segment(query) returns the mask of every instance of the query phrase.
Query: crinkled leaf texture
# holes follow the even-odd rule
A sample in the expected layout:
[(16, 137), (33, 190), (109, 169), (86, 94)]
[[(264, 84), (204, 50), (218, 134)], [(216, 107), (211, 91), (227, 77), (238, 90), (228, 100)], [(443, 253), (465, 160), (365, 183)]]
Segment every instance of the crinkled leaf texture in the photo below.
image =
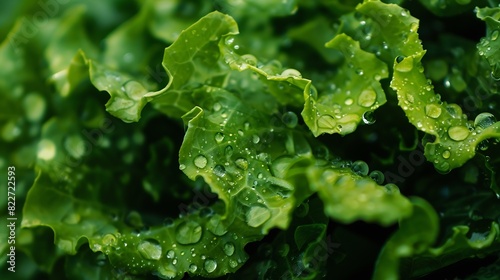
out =
[(366, 39), (361, 39), (361, 46), (376, 51), (382, 59), (388, 63), (392, 61), (394, 71), (390, 86), (397, 92), (399, 103), (409, 120), (416, 128), (433, 136), (436, 139), (428, 139), (425, 145), (425, 155), (428, 161), (432, 162), (437, 170), (444, 173), (461, 166), (475, 155), (476, 148), (480, 142), (486, 139), (500, 136), (500, 125), (487, 113), (478, 114), (474, 122), (468, 121), (466, 116), (458, 105), (441, 101), (440, 96), (435, 93), (432, 85), (423, 72), (424, 71), (421, 61), (425, 52), (418, 37), (418, 20), (410, 15), (408, 11), (394, 4), (387, 4), (377, 1), (368, 1), (355, 8), (370, 21), (360, 21), (348, 16), (343, 19), (349, 22), (358, 21), (358, 25), (350, 24), (356, 28), (347, 32), (354, 32), (364, 25), (368, 25), (372, 33), (376, 33), (376, 39), (372, 40), (372, 34)]

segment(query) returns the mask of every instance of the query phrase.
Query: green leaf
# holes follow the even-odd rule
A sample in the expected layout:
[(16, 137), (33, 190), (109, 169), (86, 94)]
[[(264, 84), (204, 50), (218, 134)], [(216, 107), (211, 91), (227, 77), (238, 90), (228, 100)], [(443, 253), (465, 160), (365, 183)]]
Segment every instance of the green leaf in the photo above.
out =
[(484, 0), (473, 1), (467, 0), (444, 0), (440, 1), (428, 0), (418, 0), (423, 5), (429, 10), (436, 15), (441, 16), (452, 16), (457, 15), (473, 10), (474, 7), (480, 6), (484, 6), (489, 2)]
[(181, 33), (176, 41), (165, 50), (163, 61), (162, 63), (166, 70), (169, 78), (169, 83), (165, 89), (163, 96), (156, 100), (154, 104), (155, 108), (173, 117), (179, 117), (191, 110), (194, 106), (194, 101), (190, 95), (191, 89), (189, 87), (197, 86), (208, 83), (209, 84), (220, 85), (218, 77), (226, 75), (227, 68), (222, 65), (218, 61), (220, 54), (218, 46), (218, 42), (223, 35), (238, 33), (236, 22), (230, 17), (217, 12), (212, 12), (195, 23)]
[(500, 137), (500, 123), (497, 123), (493, 115), (486, 113), (479, 114), (473, 122), (467, 120), (467, 116), (462, 113), (462, 109), (457, 104), (448, 104), (440, 99), (439, 95), (435, 94), (432, 86), (421, 71), (422, 67), (421, 60), (425, 52), (422, 51), (413, 55), (394, 61), (394, 73), (391, 86), (397, 93), (400, 107), (404, 110), (410, 122), (418, 129), (434, 136), (436, 140), (425, 143), (425, 155), (428, 161), (433, 162), (436, 169), (444, 173), (461, 166), (475, 155), (476, 148), (484, 139)]
[(278, 144), (284, 142), (281, 129), (270, 132), (268, 127), (272, 127), (271, 119), (262, 112), (257, 113), (254, 108), (248, 107), (231, 93), (221, 89), (207, 88), (202, 92), (197, 93), (197, 100), (208, 108), (216, 108), (211, 110), (206, 110), (197, 107), (183, 117), (188, 128), (180, 152), (180, 163), (181, 169), (189, 178), (194, 179), (201, 175), (211, 188), (226, 205), (226, 216), (231, 217), (233, 213), (242, 213), (236, 216), (243, 220), (251, 227), (260, 229), (264, 235), (273, 227), (287, 228), (289, 221), (289, 215), (294, 205), (293, 186), (282, 178), (275, 177), (267, 164), (278, 156), (287, 154), (285, 147)]
[(430, 247), (436, 240), (438, 233), (439, 227), (437, 214), (429, 203), (422, 199), (413, 197), (412, 201), (413, 211), (411, 216), (401, 220), (399, 228), (390, 238), (383, 247), (376, 264), (373, 279), (399, 279), (399, 264), (402, 258), (410, 257), (414, 255), (422, 253)]
[(340, 51), (344, 58), (344, 64), (340, 66), (338, 74), (331, 81), (331, 92), (318, 92), (311, 86), (304, 93), (305, 104), (302, 114), (304, 120), (315, 136), (325, 133), (337, 133), (344, 135), (351, 133), (355, 130), (361, 121), (367, 124), (373, 123), (373, 111), (387, 101), (379, 80), (388, 76), (387, 66), (373, 54), (361, 50), (358, 42), (343, 33), (326, 43), (326, 47), (335, 49)]
[(25, 206), (23, 210), (23, 216), (22, 227), (49, 226), (54, 232), (54, 242), (64, 253), (75, 255), (79, 247), (89, 239), (98, 234), (103, 234), (113, 232), (117, 232), (117, 226), (113, 221), (111, 216), (105, 213), (111, 212), (100, 205), (95, 203), (79, 200), (58, 189), (59, 188), (64, 188), (64, 184), (55, 184), (47, 175), (40, 173), (37, 178), (34, 185), (29, 191)]
[(355, 173), (349, 168), (324, 166), (326, 167), (309, 167), (307, 173), (311, 189), (318, 192), (325, 205), (325, 213), (332, 218), (344, 223), (351, 223), (358, 220), (378, 223), (382, 225), (389, 225), (411, 214), (412, 208), (410, 201), (399, 193), (399, 189), (393, 184), (389, 184), (385, 186), (380, 186), (370, 178)]
[(77, 6), (67, 11), (63, 18), (58, 22), (59, 26), (45, 51), (45, 57), (50, 63), (49, 67), (52, 75), (51, 80), (55, 83), (59, 93), (63, 96), (67, 96), (83, 80), (88, 77), (88, 67), (86, 64), (86, 57), (93, 58), (97, 56), (97, 50), (88, 37), (85, 30), (84, 23), (84, 18), (86, 10), (84, 6)]
[(500, 31), (500, 22), (498, 18), (500, 14), (500, 8), (497, 7), (493, 8), (485, 7), (476, 9), (476, 15), (479, 19), (483, 20), (486, 24), (486, 36), (482, 38), (477, 46), (478, 51), (480, 56), (484, 56), (490, 65), (492, 76), (497, 80), (500, 76), (500, 39), (498, 39)]

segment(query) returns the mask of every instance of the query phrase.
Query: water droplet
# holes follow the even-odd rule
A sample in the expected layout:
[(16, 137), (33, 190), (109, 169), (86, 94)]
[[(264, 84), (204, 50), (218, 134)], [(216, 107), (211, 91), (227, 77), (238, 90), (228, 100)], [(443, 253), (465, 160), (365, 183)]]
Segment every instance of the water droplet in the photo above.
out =
[(147, 92), (147, 91), (143, 86), (142, 84), (136, 81), (132, 80), (126, 82), (122, 89), (126, 94), (128, 96), (132, 99), (137, 101), (141, 99)]
[(194, 160), (194, 165), (199, 168), (205, 168), (208, 162), (206, 157), (202, 155), (198, 155)]
[(168, 250), (166, 254), (166, 257), (169, 259), (173, 259), (175, 256), (175, 252), (172, 250)]
[(317, 124), (319, 128), (329, 129), (334, 127), (336, 126), (336, 122), (335, 118), (330, 115), (321, 115), (317, 120)]
[(485, 129), (490, 126), (494, 124), (496, 121), (496, 119), (494, 115), (490, 113), (484, 112), (482, 113), (481, 113), (475, 118), (474, 122), (474, 126), (477, 128), (481, 129)]
[(225, 244), (224, 245), (223, 250), (226, 255), (228, 256), (232, 256), (234, 254), (235, 248), (233, 244), (229, 242)]
[(246, 55), (242, 55), (241, 58), (244, 62), (250, 65), (255, 66), (257, 65), (257, 61), (256, 57), (250, 54), (244, 54)]
[(491, 40), (493, 41), (497, 40), (499, 36), (499, 32), (498, 30), (494, 30), (491, 34)]
[(198, 268), (196, 264), (190, 264), (189, 269), (189, 270), (191, 273), (195, 273), (196, 272)]
[(455, 141), (461, 141), (467, 138), (468, 137), (470, 132), (468, 128), (464, 126), (455, 126), (448, 129), (448, 134), (451, 139)]
[(234, 42), (234, 37), (230, 36), (228, 36), (225, 40), (225, 44), (228, 45), (232, 45)]
[(207, 229), (212, 233), (217, 236), (222, 236), (227, 233), (227, 229), (222, 222), (221, 218), (219, 215), (215, 215), (208, 221), (207, 225)]
[(358, 98), (358, 104), (361, 106), (365, 107), (369, 107), (373, 105), (375, 103), (377, 96), (376, 92), (372, 89), (366, 89), (362, 91)]
[(368, 125), (375, 123), (376, 119), (375, 121), (374, 112), (372, 111), (367, 111), (363, 113), (362, 118), (363, 122)]
[(482, 141), (478, 144), (477, 148), (482, 151), (486, 151), (489, 147), (489, 143), (488, 139), (486, 139)]
[(397, 187), (398, 186), (392, 183), (389, 183), (384, 186), (385, 188), (386, 193), (391, 194), (399, 194), (400, 192), (399, 188)]
[(364, 176), (368, 175), (369, 169), (368, 165), (364, 161), (360, 160), (356, 161), (351, 165), (351, 170), (355, 173), (359, 175)]
[(179, 170), (184, 170), (186, 167), (186, 165), (182, 164), (179, 165)]
[(226, 146), (226, 147), (224, 152), (227, 157), (228, 157), (232, 156), (233, 152), (233, 147), (230, 145)]
[(442, 110), (440, 106), (430, 103), (432, 104), (427, 104), (425, 107), (425, 114), (429, 117), (434, 118), (434, 119), (439, 117), (441, 114)]
[(381, 185), (384, 181), (385, 177), (383, 173), (381, 171), (375, 170), (371, 172), (370, 171), (369, 177), (373, 179), (378, 185)]
[(214, 103), (213, 105), (213, 109), (216, 113), (217, 112), (222, 108), (221, 104), (217, 102), (218, 103)]
[(50, 160), (54, 158), (56, 153), (56, 147), (53, 141), (46, 139), (42, 139), (38, 144), (38, 148), (37, 157), (42, 160)]
[(220, 132), (217, 132), (215, 135), (215, 141), (218, 143), (222, 142), (224, 139), (224, 134)]
[(248, 161), (244, 158), (239, 158), (235, 160), (235, 163), (237, 167), (243, 170), (246, 170), (248, 167)]
[(260, 140), (260, 137), (257, 135), (253, 135), (252, 137), (252, 141), (254, 144), (258, 144)]
[(117, 240), (115, 236), (116, 235), (110, 234), (106, 234), (102, 239), (102, 241), (103, 245), (108, 246), (115, 246), (117, 244)]
[(161, 258), (162, 252), (162, 248), (157, 240), (151, 239), (147, 239), (143, 241), (138, 244), (137, 248), (138, 252), (146, 259), (153, 260), (158, 260)]
[(302, 77), (300, 72), (298, 70), (294, 69), (289, 68), (291, 69), (287, 69), (282, 72), (281, 75), (284, 76), (288, 77), (289, 76), (301, 78)]
[(177, 270), (173, 264), (166, 264), (164, 265), (160, 265), (158, 268), (158, 272), (154, 274), (163, 279), (172, 279), (176, 277), (177, 275)]
[(192, 221), (188, 221), (186, 222), (182, 222), (176, 229), (176, 238), (177, 242), (184, 245), (197, 243), (201, 238), (202, 234), (202, 227), (196, 222)]
[(213, 168), (213, 172), (216, 176), (220, 177), (224, 177), (226, 175), (226, 171), (224, 167), (221, 165), (217, 165)]
[(448, 104), (446, 107), (447, 112), (454, 118), (461, 118), (462, 116), (462, 111), (461, 107), (456, 104)]
[(250, 209), (246, 214), (246, 216), (247, 224), (252, 227), (258, 227), (263, 224), (268, 220), (270, 219), (271, 215), (271, 214), (270, 210), (266, 207), (262, 205), (255, 205), (250, 208)]
[(229, 259), (229, 266), (232, 268), (236, 268), (238, 264), (237, 261), (231, 259), (230, 261)]
[(451, 154), (452, 153), (448, 150), (447, 150), (442, 153), (442, 157), (446, 159), (450, 158)]
[(297, 115), (293, 112), (292, 111), (288, 111), (282, 115), (282, 121), (288, 128), (292, 128), (296, 127), (298, 123), (298, 119)]
[(206, 259), (204, 263), (204, 268), (208, 273), (212, 273), (217, 267), (217, 262), (215, 260), (211, 259)]
[(353, 102), (354, 102), (352, 98), (347, 98), (344, 103), (346, 104), (344, 105), (348, 105), (348, 106), (353, 104)]

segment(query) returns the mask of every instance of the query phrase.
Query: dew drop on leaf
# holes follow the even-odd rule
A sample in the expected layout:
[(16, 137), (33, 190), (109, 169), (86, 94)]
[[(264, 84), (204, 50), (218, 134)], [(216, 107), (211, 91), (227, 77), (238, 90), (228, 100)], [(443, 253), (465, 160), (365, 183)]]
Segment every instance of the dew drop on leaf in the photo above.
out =
[(282, 121), (288, 128), (292, 128), (296, 127), (298, 123), (298, 119), (297, 115), (293, 112), (292, 111), (288, 111), (282, 115)]
[(236, 268), (238, 264), (237, 261), (231, 259), (230, 261), (229, 259), (229, 266), (232, 268)]
[(461, 141), (467, 138), (468, 137), (470, 132), (468, 128), (464, 126), (455, 126), (448, 129), (448, 134), (451, 139), (455, 141)]
[(199, 168), (205, 168), (208, 162), (206, 157), (202, 155), (198, 155), (194, 160), (194, 165)]
[(447, 150), (442, 153), (442, 157), (446, 159), (450, 158), (451, 154), (451, 152)]
[(208, 273), (212, 273), (217, 267), (217, 262), (215, 260), (211, 259), (206, 259), (204, 263), (204, 268)]
[(375, 181), (378, 185), (381, 185), (384, 181), (385, 177), (383, 173), (381, 171), (375, 170), (371, 172), (370, 171), (369, 177)]
[(166, 257), (170, 259), (173, 259), (175, 256), (175, 252), (172, 250), (168, 250), (166, 254)]
[(221, 165), (217, 165), (213, 168), (213, 172), (216, 176), (220, 177), (224, 177), (226, 175), (226, 171), (224, 167)]
[(177, 269), (171, 264), (167, 264), (165, 265), (160, 265), (158, 269), (158, 276), (161, 278), (166, 279), (170, 279), (174, 278), (177, 274)]
[(357, 161), (355, 161), (351, 166), (352, 171), (357, 174), (363, 176), (364, 176), (368, 175), (369, 169), (368, 165), (363, 161), (359, 160)]
[(347, 98), (349, 99), (346, 99), (344, 103), (346, 104), (344, 105), (348, 105), (348, 106), (353, 104), (353, 102), (354, 102), (352, 98)]
[(108, 246), (112, 246), (116, 245), (117, 241), (115, 235), (111, 234), (106, 234), (102, 239), (102, 241), (103, 245)]
[(190, 264), (189, 269), (189, 270), (191, 273), (195, 273), (196, 272), (198, 268), (196, 264)]
[(197, 222), (191, 221), (185, 221), (187, 222), (182, 222), (176, 229), (176, 238), (177, 242), (184, 245), (197, 243), (201, 238), (202, 234), (202, 228)]
[(373, 105), (375, 103), (377, 96), (376, 92), (372, 89), (364, 89), (360, 94), (358, 98), (358, 104), (363, 107), (369, 107)]
[(490, 113), (484, 112), (482, 113), (481, 113), (475, 118), (474, 123), (475, 128), (482, 129), (484, 129), (492, 125), (496, 122), (496, 119), (494, 115)]
[(235, 160), (235, 165), (239, 168), (243, 170), (249, 169), (248, 168), (248, 161), (244, 158), (239, 158)]
[(430, 103), (432, 104), (427, 104), (425, 107), (425, 114), (429, 117), (434, 118), (434, 119), (439, 117), (441, 114), (442, 110), (440, 106)]
[(368, 125), (375, 123), (376, 120), (375, 119), (373, 111), (367, 111), (363, 113), (362, 118), (363, 122)]
[(491, 34), (490, 36), (492, 41), (493, 41), (497, 40), (499, 36), (499, 32), (498, 30), (494, 30)]
[(260, 141), (260, 137), (257, 135), (253, 135), (252, 137), (252, 141), (254, 144), (258, 144)]
[(161, 258), (162, 252), (162, 248), (158, 241), (153, 239), (147, 239), (141, 242), (140, 242), (138, 246), (137, 247), (138, 252), (146, 259), (153, 260), (158, 260)]
[(213, 108), (214, 111), (217, 112), (222, 108), (220, 107), (222, 107), (220, 103), (216, 102), (218, 103), (214, 103)]
[(217, 132), (215, 135), (215, 140), (217, 143), (221, 143), (224, 139), (224, 134), (220, 132)]
[(281, 74), (283, 76), (287, 76), (287, 77), (289, 76), (301, 78), (302, 77), (301, 73), (298, 70), (290, 68), (289, 69), (285, 69)]
[(233, 152), (233, 147), (230, 145), (226, 146), (226, 147), (224, 151), (225, 155), (228, 157), (232, 156)]
[(250, 54), (244, 54), (246, 55), (242, 55), (241, 58), (244, 62), (250, 65), (255, 66), (257, 65), (257, 61), (256, 57)]
[(212, 233), (217, 236), (222, 236), (227, 233), (227, 229), (222, 222), (221, 218), (219, 215), (215, 215), (208, 221), (207, 225), (207, 229)]
[(386, 193), (391, 194), (399, 194), (400, 192), (399, 188), (397, 187), (398, 186), (392, 183), (389, 183), (384, 186), (385, 188)]
[(252, 227), (258, 227), (263, 224), (268, 220), (270, 219), (271, 215), (271, 214), (270, 210), (262, 205), (255, 205), (250, 208), (246, 215), (247, 224)]
[(226, 255), (228, 256), (232, 256), (234, 253), (235, 249), (234, 245), (230, 242), (229, 242), (225, 244), (224, 245), (223, 250)]
[(327, 129), (332, 128), (336, 126), (336, 123), (335, 118), (329, 115), (321, 115), (317, 120), (317, 124), (319, 128), (325, 128)]

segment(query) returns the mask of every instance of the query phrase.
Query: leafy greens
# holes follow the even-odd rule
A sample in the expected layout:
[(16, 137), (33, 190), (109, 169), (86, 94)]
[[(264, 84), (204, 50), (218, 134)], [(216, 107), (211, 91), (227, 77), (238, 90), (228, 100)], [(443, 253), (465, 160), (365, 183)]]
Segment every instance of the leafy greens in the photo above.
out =
[[(0, 25), (1, 42), (0, 102), (0, 167), (15, 167), (17, 219), (14, 266), (10, 263), (12, 247), (2, 241), (3, 277), (34, 278), (42, 276), (77, 279), (210, 278), (287, 279), (352, 278), (401, 279), (437, 276), (488, 279), (489, 274), (498, 274), (500, 245), (500, 190), (497, 183), (500, 125), (497, 121), (498, 68), (499, 3), (495, 1), (357, 1), (296, 0), (208, 1), (148, 0), (131, 2), (83, 0), (77, 1), (46, 0), (35, 3), (28, 1), (7, 1)], [(433, 34), (433, 28), (451, 20), (475, 20), (483, 38), (472, 38), (460, 30), (447, 29), (443, 34)], [(454, 271), (454, 265), (476, 261), (476, 270)], [(2, 240), (13, 234), (4, 229), (0, 233)], [(7, 183), (7, 172), (1, 173), (0, 179)]]

